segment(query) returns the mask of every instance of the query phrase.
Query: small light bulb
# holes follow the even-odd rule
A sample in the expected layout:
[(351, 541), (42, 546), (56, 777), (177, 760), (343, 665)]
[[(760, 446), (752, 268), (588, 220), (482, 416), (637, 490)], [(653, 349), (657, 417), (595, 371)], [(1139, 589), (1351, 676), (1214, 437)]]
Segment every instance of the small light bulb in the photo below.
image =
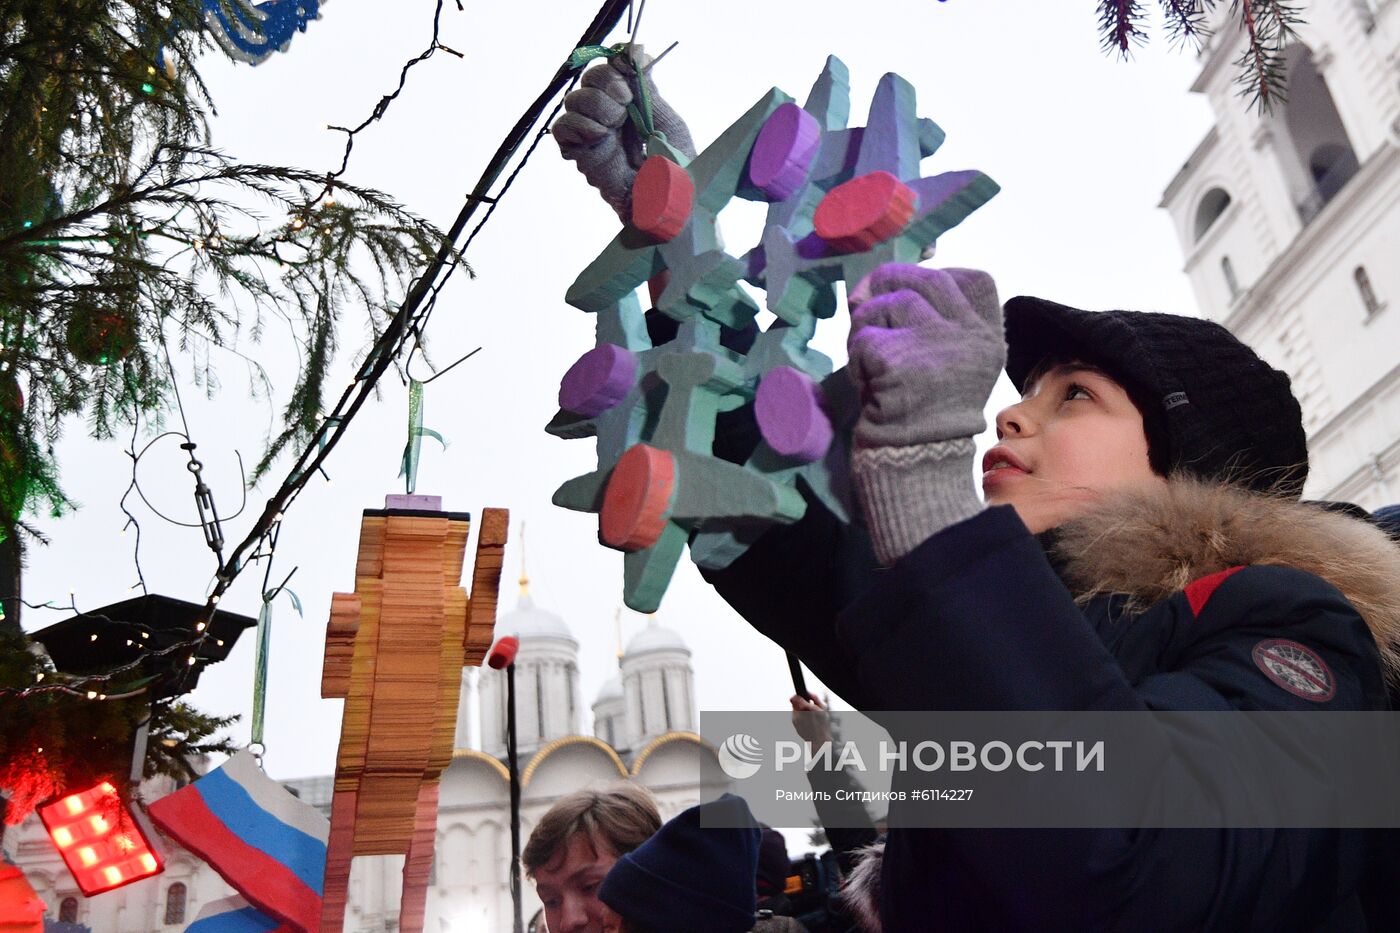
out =
[(94, 633), (90, 635), (90, 641), (95, 643), (98, 639), (98, 634)]
[(299, 217), (293, 220), (290, 226), (292, 230), (301, 230), (305, 225), (305, 220)]
[(202, 632), (206, 627), (206, 623), (202, 621), (196, 624), (196, 630)]
[(105, 700), (107, 699), (107, 695), (105, 694), (99, 694), (98, 697), (99, 700)]
[(86, 695), (89, 700), (96, 699), (98, 695), (96, 691), (89, 690)]
[(129, 646), (133, 646), (134, 644), (133, 640), (129, 639), (126, 640), (126, 645)]
[(42, 682), (46, 674), (42, 671), (37, 673), (36, 682)]
[(216, 643), (219, 647), (223, 647), (225, 644), (224, 640), (220, 639), (216, 639)]
[(144, 640), (149, 638), (149, 633), (147, 632), (140, 632), (141, 636)]
[(193, 656), (189, 656), (187, 659), (187, 666), (194, 666), (196, 662), (196, 658)]

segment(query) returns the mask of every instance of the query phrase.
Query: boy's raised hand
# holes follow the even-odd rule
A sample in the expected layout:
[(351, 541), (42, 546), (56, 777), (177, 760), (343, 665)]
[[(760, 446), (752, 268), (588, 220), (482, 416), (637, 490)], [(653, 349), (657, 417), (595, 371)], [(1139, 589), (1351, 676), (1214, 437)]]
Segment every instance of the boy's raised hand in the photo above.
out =
[[(584, 72), (578, 88), (564, 98), (565, 112), (550, 128), (564, 157), (574, 161), (589, 183), (597, 188), (624, 223), (630, 222), (632, 181), (646, 156), (644, 139), (628, 115), (628, 106), (635, 102), (640, 106), (639, 79), (627, 54), (620, 54)], [(648, 73), (645, 77), (654, 127), (666, 136), (667, 142), (691, 159), (696, 155), (687, 125), (657, 91)], [(644, 71), (652, 58), (638, 51), (639, 62)]]
[(986, 427), (983, 409), (1006, 359), (1002, 314), (993, 279), (984, 272), (965, 269), (938, 270), (903, 264), (884, 264), (860, 282), (849, 294), (852, 322), (848, 340), (849, 370), (859, 390), (863, 408), (854, 430), (853, 474), (879, 559), (890, 564), (938, 531), (981, 510), (973, 483), (973, 437)]

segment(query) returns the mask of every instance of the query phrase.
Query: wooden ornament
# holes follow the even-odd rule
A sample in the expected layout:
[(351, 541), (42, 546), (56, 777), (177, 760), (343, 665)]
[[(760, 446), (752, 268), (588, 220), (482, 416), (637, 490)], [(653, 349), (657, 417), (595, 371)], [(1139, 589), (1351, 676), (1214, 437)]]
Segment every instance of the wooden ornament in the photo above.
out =
[(794, 194), (805, 181), (810, 166), (819, 148), (822, 132), (817, 119), (795, 103), (789, 102), (777, 108), (768, 118), (758, 136), (749, 157), (748, 172), (750, 183), (775, 200), (783, 200)]
[[(323, 695), (345, 697), (324, 875), (321, 932), (338, 933), (343, 927), (351, 861), (355, 855), (403, 854), (405, 861), (398, 930), (421, 933), (435, 836), (438, 783), (451, 758), (463, 667), (470, 647), (477, 665), (489, 645), (507, 520), (505, 510), (486, 510), (477, 551), (485, 562), (473, 572), (473, 600), (460, 586), (470, 521), (466, 514), (434, 511), (434, 497), (390, 496), (384, 510), (366, 511), (362, 521), (354, 594), (333, 594), (322, 682)], [(469, 602), (476, 617), (469, 631)]]
[(651, 546), (659, 540), (668, 520), (670, 506), (675, 494), (676, 479), (674, 458), (668, 452), (643, 444), (638, 444), (623, 454), (616, 464), (608, 481), (601, 512), (601, 537), (605, 544), (626, 551), (635, 551)]
[(636, 380), (639, 364), (635, 354), (614, 344), (603, 344), (587, 352), (570, 368), (561, 381), (558, 402), (563, 410), (593, 418), (617, 405), (628, 393)]
[[(575, 281), (565, 299), (598, 318), (596, 355), (569, 375), (582, 386), (561, 394), (561, 409), (546, 429), (563, 438), (596, 437), (598, 469), (563, 483), (553, 496), (557, 505), (598, 514), (602, 542), (624, 550), (624, 602), (636, 611), (656, 610), (688, 541), (695, 562), (718, 570), (740, 556), (770, 524), (797, 521), (807, 506), (797, 484), (844, 522), (854, 509), (848, 472), (850, 433), (861, 406), (848, 376), (810, 346), (818, 322), (838, 313), (836, 283), (854, 284), (883, 262), (919, 262), (928, 246), (997, 193), (997, 184), (975, 170), (920, 177), (920, 161), (939, 149), (945, 134), (934, 122), (918, 117), (913, 87), (891, 73), (878, 82), (865, 127), (850, 127), (849, 72), (833, 55), (801, 106), (773, 88), (690, 162), (658, 138), (649, 139), (640, 218), (659, 238), (628, 224)], [(735, 197), (768, 204), (762, 240), (740, 256), (726, 251), (719, 230), (720, 213)], [(714, 456), (717, 417), (751, 404), (763, 438), (742, 466)], [(636, 294), (645, 282), (655, 310), (679, 323), (675, 338), (653, 347)], [(781, 323), (739, 344), (730, 331), (749, 328), (759, 308), (740, 281), (764, 291), (763, 302)], [(681, 167), (695, 189), (688, 213), (680, 210)], [(636, 365), (622, 370), (623, 349)]]
[(780, 366), (769, 371), (760, 382), (754, 403), (755, 415), (763, 438), (777, 453), (803, 463), (818, 460), (824, 456), (834, 437), (831, 421), (823, 409), (820, 387), (810, 376), (789, 366)]
[(685, 169), (671, 160), (654, 154), (646, 159), (634, 179), (632, 190), (632, 221), (637, 229), (660, 242), (670, 241), (680, 233), (691, 215), (694, 204), (695, 186)]
[(482, 512), (478, 527), (478, 541), (472, 576), (472, 585), (469, 598), (464, 660), (467, 666), (481, 666), (493, 642), (498, 600), (499, 586), (508, 534), (509, 511), (498, 508), (485, 508)]
[(814, 218), (814, 228), (817, 235), (834, 250), (845, 253), (863, 252), (901, 232), (915, 213), (917, 194), (888, 171), (879, 170), (853, 179), (829, 191), (818, 206)]

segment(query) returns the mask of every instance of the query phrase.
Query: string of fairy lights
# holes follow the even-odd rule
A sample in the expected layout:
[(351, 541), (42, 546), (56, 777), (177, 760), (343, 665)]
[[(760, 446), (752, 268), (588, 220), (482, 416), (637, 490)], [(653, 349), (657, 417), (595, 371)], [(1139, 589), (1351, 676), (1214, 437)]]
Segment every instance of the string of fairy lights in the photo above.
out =
[[(425, 329), (446, 283), (465, 261), (464, 252), (482, 230), (548, 131), (565, 95), (581, 77), (579, 68), (564, 60), (551, 79), (503, 139), (472, 190), (431, 263), (411, 283), (402, 302), (330, 412), (325, 416), (246, 536), (224, 556), (222, 522), (201, 477), (187, 423), (183, 435), (196, 485), (196, 498), (205, 539), (219, 562), (212, 588), (188, 638), (160, 648), (141, 650), (153, 633), (146, 625), (73, 610), (77, 615), (127, 627), (126, 645), (142, 651), (134, 660), (100, 673), (74, 675), (62, 683), (40, 671), (33, 686), (0, 689), (0, 694), (23, 697), (48, 692), (61, 692), (97, 701), (122, 698), (143, 692), (107, 693), (103, 688), (155, 658), (183, 654), (185, 668), (193, 668), (212, 634), (209, 628), (223, 596), (246, 566), (265, 560), (263, 595), (280, 593), (296, 569), (274, 590), (267, 589), (283, 517), (313, 475), (319, 473), (330, 481), (323, 465), (389, 366), (397, 366), (410, 342), (409, 356), (421, 350)], [(369, 116), (355, 128), (329, 127), (346, 133), (346, 146), (340, 169), (326, 174), (323, 191), (295, 213), (287, 226), (295, 233), (308, 223), (314, 206), (332, 204), (336, 180), (347, 170), (356, 137), (380, 119), (404, 89), (409, 71), (439, 50), (462, 57), (439, 41), (443, 0), (437, 0), (428, 49), (406, 62), (395, 90), (381, 98)], [(627, 13), (630, 41), (634, 41), (646, 0), (605, 0), (573, 48), (600, 45)], [(129, 452), (133, 473), (132, 484), (121, 500), (128, 527), (136, 527), (135, 555), (139, 587), (146, 588), (139, 561), (140, 524), (124, 503), (132, 490), (140, 492), (135, 472), (141, 456), (158, 438), (137, 454), (135, 425)], [(463, 240), (463, 233), (482, 204), (488, 209)], [(490, 193), (513, 160), (516, 164), (494, 195)], [(473, 355), (474, 351), (433, 376), (441, 375)], [(23, 604), (31, 608), (54, 608), (53, 603)]]

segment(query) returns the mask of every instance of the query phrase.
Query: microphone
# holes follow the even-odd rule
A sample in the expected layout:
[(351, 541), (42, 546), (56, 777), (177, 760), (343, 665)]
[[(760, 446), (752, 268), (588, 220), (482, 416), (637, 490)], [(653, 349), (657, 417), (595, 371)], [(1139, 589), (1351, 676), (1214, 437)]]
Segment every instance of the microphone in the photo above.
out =
[(487, 663), (490, 668), (499, 670), (513, 664), (519, 648), (519, 639), (515, 636), (505, 636), (498, 640), (488, 656)]

